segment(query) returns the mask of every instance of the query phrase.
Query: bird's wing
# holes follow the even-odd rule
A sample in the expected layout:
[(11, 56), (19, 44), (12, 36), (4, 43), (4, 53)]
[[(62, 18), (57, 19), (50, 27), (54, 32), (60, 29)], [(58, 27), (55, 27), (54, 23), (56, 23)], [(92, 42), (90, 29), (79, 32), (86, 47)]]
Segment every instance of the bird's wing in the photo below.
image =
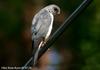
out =
[[(33, 51), (35, 51), (34, 59), (34, 63), (36, 63), (38, 56), (39, 50), (40, 52), (41, 42), (43, 43), (44, 40), (47, 35), (49, 36), (51, 32), (52, 29), (50, 29), (51, 27), (51, 22), (53, 25), (53, 17), (50, 13), (46, 11), (43, 11), (39, 13), (33, 18), (35, 19), (32, 23), (32, 29), (33, 27), (32, 32), (33, 36), (32, 34), (34, 42), (34, 48), (37, 48)], [(49, 30), (49, 35), (48, 33)]]
[[(39, 40), (46, 39), (44, 38), (48, 35), (48, 38), (51, 32), (52, 28), (51, 24), (53, 24), (53, 18), (52, 14), (46, 11), (43, 11), (39, 13), (35, 16), (37, 17), (34, 17), (35, 22), (34, 20), (32, 23), (32, 32), (33, 36), (32, 34), (33, 39)], [(48, 32), (49, 32), (50, 33), (48, 33)], [(41, 42), (42, 41), (40, 41), (40, 42)], [(35, 42), (34, 41), (34, 43), (35, 43)], [(36, 43), (37, 43), (37, 42), (36, 41)]]

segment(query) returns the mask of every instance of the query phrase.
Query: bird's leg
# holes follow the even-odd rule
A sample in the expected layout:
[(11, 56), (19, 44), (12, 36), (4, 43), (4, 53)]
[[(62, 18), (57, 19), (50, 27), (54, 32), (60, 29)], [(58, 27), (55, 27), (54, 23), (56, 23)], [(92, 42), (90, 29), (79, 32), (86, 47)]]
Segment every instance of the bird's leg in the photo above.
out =
[(44, 37), (42, 38), (43, 42), (41, 47), (43, 47), (46, 43), (46, 39)]
[[(42, 47), (46, 44), (49, 38), (47, 39), (44, 38), (43, 41)], [(50, 50), (49, 47), (48, 50)]]

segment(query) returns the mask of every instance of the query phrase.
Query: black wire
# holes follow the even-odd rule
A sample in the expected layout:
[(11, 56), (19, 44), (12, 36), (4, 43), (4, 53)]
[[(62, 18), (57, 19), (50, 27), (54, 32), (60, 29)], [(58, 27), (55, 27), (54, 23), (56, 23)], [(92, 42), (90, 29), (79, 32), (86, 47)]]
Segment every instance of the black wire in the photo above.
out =
[[(39, 55), (38, 60), (48, 49), (48, 48), (52, 47), (51, 46), (61, 35), (72, 23), (74, 19), (78, 17), (79, 14), (83, 12), (83, 10), (85, 10), (89, 5), (92, 1), (93, 0), (84, 0), (76, 9), (64, 22), (56, 31), (50, 38), (46, 44), (45, 43), (44, 47), (42, 47), (39, 53)], [(28, 67), (32, 65), (32, 63), (31, 63), (34, 58), (33, 57), (35, 56), (32, 56), (24, 66), (23, 68)], [(24, 70), (26, 69), (21, 69)]]

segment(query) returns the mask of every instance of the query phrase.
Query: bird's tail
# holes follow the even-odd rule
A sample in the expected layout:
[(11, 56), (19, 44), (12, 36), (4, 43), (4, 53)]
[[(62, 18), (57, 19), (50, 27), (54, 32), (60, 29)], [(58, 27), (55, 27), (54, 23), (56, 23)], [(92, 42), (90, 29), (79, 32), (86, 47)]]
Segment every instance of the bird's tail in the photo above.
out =
[(34, 55), (34, 65), (36, 65), (38, 58), (39, 52), (41, 48), (42, 44), (43, 46), (43, 41), (41, 41)]

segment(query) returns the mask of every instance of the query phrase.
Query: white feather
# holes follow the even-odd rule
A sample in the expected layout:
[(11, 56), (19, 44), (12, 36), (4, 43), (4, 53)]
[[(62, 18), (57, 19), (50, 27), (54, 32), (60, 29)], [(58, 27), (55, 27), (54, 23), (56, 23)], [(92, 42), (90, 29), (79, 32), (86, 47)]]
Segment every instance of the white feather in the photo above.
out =
[(51, 23), (49, 27), (49, 29), (46, 35), (45, 39), (49, 39), (48, 38), (50, 35), (52, 30), (54, 17), (53, 14), (50, 13), (50, 15), (52, 19), (51, 18)]

